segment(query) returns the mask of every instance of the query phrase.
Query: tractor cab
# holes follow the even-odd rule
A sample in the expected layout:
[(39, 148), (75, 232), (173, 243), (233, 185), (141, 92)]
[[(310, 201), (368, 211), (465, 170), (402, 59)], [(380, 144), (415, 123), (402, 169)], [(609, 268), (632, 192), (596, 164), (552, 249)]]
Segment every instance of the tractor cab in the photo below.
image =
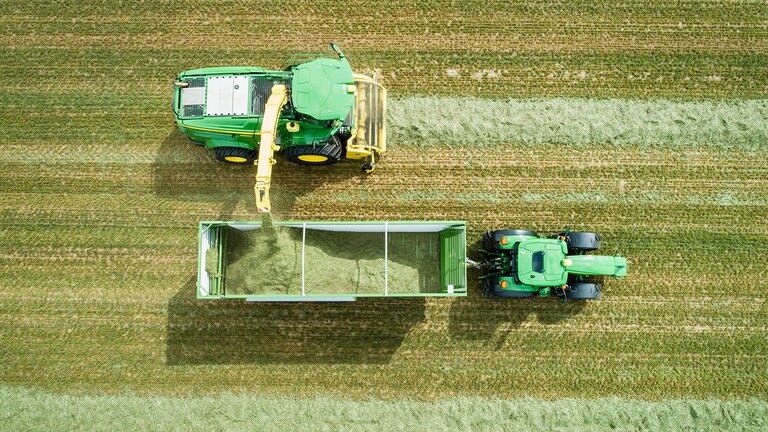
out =
[(521, 283), (533, 286), (552, 286), (565, 284), (568, 276), (566, 265), (567, 246), (564, 241), (551, 239), (534, 239), (521, 242), (517, 249), (517, 276)]
[(315, 120), (326, 121), (335, 121), (342, 123), (349, 114), (355, 102), (355, 94), (354, 75), (346, 58), (339, 59), (319, 59), (296, 66), (293, 70), (291, 98), (295, 109), (300, 113)]

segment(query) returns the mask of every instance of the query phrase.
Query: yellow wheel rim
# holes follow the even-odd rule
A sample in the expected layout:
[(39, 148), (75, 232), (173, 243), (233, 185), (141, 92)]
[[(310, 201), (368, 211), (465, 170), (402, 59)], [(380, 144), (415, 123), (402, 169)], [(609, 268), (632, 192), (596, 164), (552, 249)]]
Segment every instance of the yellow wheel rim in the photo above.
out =
[(224, 159), (229, 162), (239, 163), (243, 163), (247, 161), (247, 159), (242, 157), (234, 156), (226, 156)]
[(329, 159), (325, 156), (319, 155), (311, 155), (307, 154), (309, 155), (300, 155), (299, 154), (298, 159), (302, 161), (314, 163), (324, 162), (328, 160)]

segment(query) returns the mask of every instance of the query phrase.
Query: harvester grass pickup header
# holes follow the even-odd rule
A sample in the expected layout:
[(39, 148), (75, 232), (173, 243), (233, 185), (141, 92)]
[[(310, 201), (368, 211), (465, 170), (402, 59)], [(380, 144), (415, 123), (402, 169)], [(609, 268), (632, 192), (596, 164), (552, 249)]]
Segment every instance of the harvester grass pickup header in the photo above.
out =
[(217, 160), (235, 164), (258, 164), (255, 191), (260, 212), (270, 212), (269, 191), (275, 152), (280, 151), (291, 162), (308, 165), (331, 165), (343, 158), (365, 160), (363, 171), (371, 172), (379, 155), (386, 151), (386, 90), (371, 77), (353, 73), (348, 61), (336, 44), (330, 44), (338, 58), (318, 58), (304, 63), (292, 64), (283, 70), (269, 70), (257, 67), (218, 67), (188, 70), (176, 76), (172, 106), (178, 127), (193, 143), (213, 150)]

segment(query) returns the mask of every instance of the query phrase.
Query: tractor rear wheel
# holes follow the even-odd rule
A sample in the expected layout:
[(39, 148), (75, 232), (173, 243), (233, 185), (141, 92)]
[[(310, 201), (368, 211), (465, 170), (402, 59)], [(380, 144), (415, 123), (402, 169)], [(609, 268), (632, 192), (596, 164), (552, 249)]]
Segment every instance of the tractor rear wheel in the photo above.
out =
[(496, 276), (484, 279), (483, 280), (483, 291), (486, 298), (500, 297), (511, 298), (528, 298), (533, 297), (535, 293), (531, 292), (526, 292), (506, 290), (502, 289), (500, 285), (500, 277)]
[(568, 234), (562, 233), (558, 236), (566, 236), (566, 242), (569, 252), (574, 252), (579, 253), (597, 250), (601, 247), (599, 234), (589, 232), (569, 232)]
[(568, 284), (565, 292), (568, 299), (601, 299), (601, 285), (599, 284), (587, 282), (577, 282)]
[(285, 155), (286, 159), (297, 164), (310, 165), (329, 165), (337, 163), (341, 159), (342, 153), (342, 148), (337, 138), (334, 136), (325, 143), (317, 145), (303, 145), (288, 147), (285, 151)]
[(499, 243), (502, 237), (507, 236), (516, 235), (531, 236), (538, 237), (538, 234), (535, 232), (527, 230), (519, 230), (505, 229), (507, 230), (485, 231), (483, 238), (483, 245), (485, 250), (499, 250)]
[(256, 155), (255, 151), (243, 148), (235, 147), (218, 147), (214, 149), (215, 157), (218, 161), (237, 164), (252, 164), (256, 159)]

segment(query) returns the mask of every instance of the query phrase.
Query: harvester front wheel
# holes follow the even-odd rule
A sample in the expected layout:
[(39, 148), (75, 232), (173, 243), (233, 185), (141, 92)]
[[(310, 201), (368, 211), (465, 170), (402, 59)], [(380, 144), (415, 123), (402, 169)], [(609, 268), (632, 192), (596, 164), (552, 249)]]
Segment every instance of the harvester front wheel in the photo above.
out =
[(329, 165), (337, 163), (341, 159), (342, 153), (342, 148), (335, 136), (324, 144), (318, 145), (303, 145), (288, 147), (285, 151), (285, 155), (286, 159), (297, 164), (310, 165)]
[(538, 234), (535, 232), (527, 230), (517, 230), (505, 229), (507, 230), (486, 231), (483, 238), (483, 243), (484, 249), (490, 251), (495, 250), (499, 250), (499, 243), (502, 237), (515, 235), (528, 236), (538, 237)]
[(585, 282), (577, 282), (568, 284), (565, 291), (567, 299), (601, 299), (601, 286), (600, 284)]
[(214, 151), (216, 160), (223, 162), (237, 164), (252, 164), (256, 159), (256, 155), (254, 151), (248, 149), (236, 147), (217, 147)]

